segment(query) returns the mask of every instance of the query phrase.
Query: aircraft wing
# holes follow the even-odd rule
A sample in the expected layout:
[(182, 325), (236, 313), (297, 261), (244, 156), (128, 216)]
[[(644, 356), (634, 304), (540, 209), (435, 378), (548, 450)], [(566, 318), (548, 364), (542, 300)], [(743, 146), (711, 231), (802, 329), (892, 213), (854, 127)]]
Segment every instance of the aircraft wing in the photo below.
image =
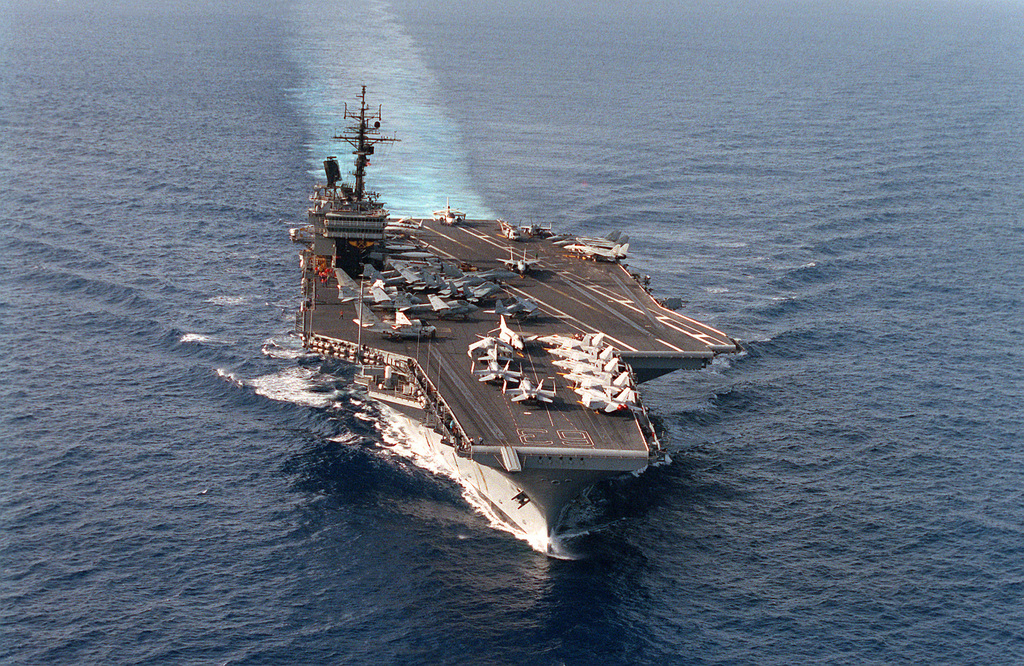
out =
[(435, 294), (429, 294), (428, 297), (430, 304), (435, 311), (440, 312), (445, 311), (451, 309), (451, 306), (438, 296)]
[(391, 329), (388, 325), (382, 323), (367, 305), (357, 308), (358, 317), (352, 320), (357, 324), (367, 329), (380, 332), (384, 329)]
[(403, 280), (409, 284), (418, 284), (423, 282), (421, 275), (417, 272), (407, 267), (404, 266), (396, 268)]
[(340, 302), (344, 303), (353, 301), (359, 298), (359, 292), (350, 286), (339, 281), (338, 290), (339, 294), (338, 297)]

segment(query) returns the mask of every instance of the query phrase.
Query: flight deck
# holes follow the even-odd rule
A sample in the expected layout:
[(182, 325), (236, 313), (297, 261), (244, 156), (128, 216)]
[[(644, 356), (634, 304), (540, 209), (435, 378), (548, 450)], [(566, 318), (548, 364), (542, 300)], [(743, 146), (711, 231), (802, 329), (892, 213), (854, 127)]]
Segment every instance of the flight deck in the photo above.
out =
[[(472, 372), (480, 367), (466, 349), (499, 328), (499, 316), (486, 304), (463, 319), (437, 319), (427, 309), (408, 316), (427, 320), (436, 328), (432, 338), (393, 339), (365, 326), (368, 319), (367, 288), (338, 269), (316, 284), (304, 324), (313, 346), (327, 351), (340, 344), (344, 350), (360, 349), (358, 361), (372, 367), (374, 359), (405, 359), (423, 381), (425, 396), (394, 396), (393, 405), (401, 406), (404, 399), (415, 412), (436, 399), (436, 410), (427, 409), (448, 429), (455, 431), (476, 451), (509, 446), (525, 453), (562, 456), (560, 464), (571, 465), (571, 454), (625, 459), (647, 457), (650, 448), (649, 420), (635, 409), (610, 414), (586, 408), (555, 362), (558, 358), (544, 344), (529, 339), (554, 334), (568, 336), (601, 333), (631, 370), (637, 383), (677, 369), (703, 367), (718, 353), (736, 352), (739, 345), (724, 333), (664, 307), (646, 291), (643, 277), (629, 272), (622, 263), (585, 258), (546, 238), (535, 237), (512, 241), (501, 233), (503, 226), (498, 220), (461, 220), (451, 227), (435, 220), (414, 220), (388, 243), (416, 250), (405, 254), (422, 260), (429, 253), (468, 272), (502, 271), (509, 257), (528, 256), (532, 267), (523, 275), (506, 275), (497, 298), (522, 297), (539, 305), (537, 315), (520, 321), (507, 316), (508, 326), (529, 341), (512, 363), (533, 386), (555, 387), (552, 402), (512, 402), (499, 382), (485, 387)], [(392, 314), (378, 311), (373, 317), (388, 320)], [(342, 298), (341, 294), (358, 292), (359, 298)]]

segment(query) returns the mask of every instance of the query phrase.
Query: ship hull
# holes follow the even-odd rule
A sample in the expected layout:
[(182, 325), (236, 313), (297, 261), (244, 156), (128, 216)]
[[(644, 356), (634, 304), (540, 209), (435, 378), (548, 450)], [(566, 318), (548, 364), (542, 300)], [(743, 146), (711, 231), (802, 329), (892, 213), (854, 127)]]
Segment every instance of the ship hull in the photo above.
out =
[(499, 454), (479, 453), (469, 457), (459, 456), (452, 447), (443, 443), (442, 435), (426, 425), (407, 410), (392, 410), (393, 417), (405, 431), (427, 445), (431, 458), (443, 461), (446, 471), (464, 487), (492, 518), (499, 522), (506, 530), (527, 541), (535, 548), (544, 552), (550, 552), (566, 507), (589, 487), (603, 479), (644, 469), (648, 462), (646, 458), (610, 459), (597, 457), (590, 460), (576, 459), (574, 468), (561, 466), (554, 456), (539, 456), (521, 455), (522, 471), (510, 472), (502, 468)]

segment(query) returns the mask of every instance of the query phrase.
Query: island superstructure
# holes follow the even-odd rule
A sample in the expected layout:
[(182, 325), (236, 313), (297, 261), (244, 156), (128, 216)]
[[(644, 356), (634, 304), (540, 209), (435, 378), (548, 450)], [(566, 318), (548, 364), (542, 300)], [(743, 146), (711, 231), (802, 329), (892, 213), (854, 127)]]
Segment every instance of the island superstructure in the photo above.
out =
[(354, 147), (354, 184), (343, 183), (336, 158), (325, 160), (326, 183), (315, 186), (305, 227), (293, 229), (293, 239), (302, 242), (302, 302), (296, 326), (305, 347), (322, 355), (344, 359), (360, 366), (358, 380), (370, 397), (392, 406), (425, 435), (429, 445), (507, 527), (536, 541), (553, 537), (563, 509), (587, 487), (605, 477), (641, 470), (663, 453), (637, 385), (670, 371), (705, 367), (716, 355), (738, 352), (739, 344), (724, 333), (666, 307), (648, 292), (647, 278), (626, 269), (629, 238), (616, 232), (600, 238), (561, 236), (540, 225), (516, 226), (502, 220), (474, 219), (447, 204), (428, 218), (392, 220), (377, 195), (365, 189), (365, 168), (377, 145), (395, 140), (380, 134), (381, 110), (368, 107), (363, 86), (357, 110), (344, 109), (349, 126), (337, 137)]

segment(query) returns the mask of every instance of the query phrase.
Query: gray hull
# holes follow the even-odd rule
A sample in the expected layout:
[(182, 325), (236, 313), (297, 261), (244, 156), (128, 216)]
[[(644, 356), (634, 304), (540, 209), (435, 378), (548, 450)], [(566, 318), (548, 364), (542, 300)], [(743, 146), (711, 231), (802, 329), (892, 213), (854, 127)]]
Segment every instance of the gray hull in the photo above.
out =
[(443, 461), (447, 472), (461, 483), (491, 517), (516, 536), (525, 540), (540, 552), (549, 552), (565, 508), (587, 488), (603, 479), (644, 469), (648, 463), (648, 457), (569, 456), (563, 455), (533, 455), (520, 457), (520, 471), (510, 472), (505, 469), (499, 451), (475, 451), (472, 458), (459, 456), (452, 447), (442, 444), (442, 435), (407, 414), (392, 409), (393, 416), (405, 430), (425, 443), (434, 457)]

